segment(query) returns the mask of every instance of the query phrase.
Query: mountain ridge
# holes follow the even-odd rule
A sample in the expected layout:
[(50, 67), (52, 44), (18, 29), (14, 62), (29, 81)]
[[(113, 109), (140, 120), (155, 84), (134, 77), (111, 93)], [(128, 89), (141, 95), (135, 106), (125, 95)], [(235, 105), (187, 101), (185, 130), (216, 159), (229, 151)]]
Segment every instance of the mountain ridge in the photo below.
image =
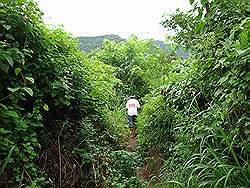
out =
[(91, 52), (89, 51), (95, 50), (102, 47), (102, 42), (106, 39), (112, 40), (118, 42), (125, 41), (125, 39), (123, 39), (119, 36), (114, 34), (110, 34), (108, 35), (92, 36), (83, 36), (77, 37), (79, 41), (79, 49), (80, 49), (86, 52)]
[[(90, 36), (83, 36), (77, 37), (79, 41), (79, 49), (80, 49), (86, 52), (90, 52), (94, 50), (98, 49), (102, 47), (102, 44), (105, 39), (112, 40), (118, 43), (124, 41), (126, 41), (127, 40), (122, 38), (118, 35), (114, 34), (110, 34), (108, 35)], [(171, 50), (171, 47), (160, 40), (148, 39), (149, 40), (153, 40), (157, 46), (158, 45), (161, 48), (167, 51)], [(183, 57), (184, 59), (188, 58), (189, 54), (182, 49), (183, 48), (178, 48), (176, 51), (176, 56), (179, 57)]]

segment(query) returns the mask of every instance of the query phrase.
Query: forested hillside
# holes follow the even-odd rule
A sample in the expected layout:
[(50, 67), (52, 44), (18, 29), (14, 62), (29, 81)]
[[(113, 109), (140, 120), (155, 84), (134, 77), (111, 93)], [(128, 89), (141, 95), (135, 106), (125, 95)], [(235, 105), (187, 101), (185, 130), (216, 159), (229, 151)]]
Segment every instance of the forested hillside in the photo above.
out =
[[(103, 44), (104, 40), (116, 41), (114, 42), (119, 43), (126, 40), (124, 39), (123, 39), (117, 35), (115, 35), (111, 34), (111, 35), (98, 36), (92, 37), (78, 37), (79, 43), (79, 49), (83, 50), (85, 52), (91, 52), (91, 51), (99, 49), (103, 47)], [(190, 54), (183, 49), (184, 48), (179, 47), (177, 48), (165, 43), (164, 42), (159, 40), (153, 40), (152, 38), (150, 43), (154, 43), (167, 52), (171, 52), (175, 51), (177, 52), (174, 52), (174, 56), (178, 57), (176, 58), (182, 57), (186, 59), (189, 55)]]
[(106, 39), (115, 41), (119, 43), (120, 42), (125, 40), (123, 39), (117, 35), (110, 34), (112, 35), (96, 36), (92, 37), (88, 37), (84, 36), (78, 37), (79, 43), (79, 48), (84, 51), (87, 52), (101, 48), (102, 46), (103, 41)]
[[(104, 40), (101, 48), (95, 50), (91, 53), (84, 53), (79, 47), (79, 40), (59, 27), (49, 27), (42, 21), (43, 14), (33, 0), (0, 1), (0, 187), (130, 187), (175, 187), (201, 187), (230, 188), (236, 187), (245, 188), (250, 187), (249, 151), (249, 58), (250, 4), (244, 0), (203, 0), (198, 4), (190, 0), (193, 8), (187, 12), (178, 11), (161, 21), (164, 28), (176, 31), (176, 35), (165, 43), (175, 47), (168, 50), (163, 49), (152, 40), (140, 40), (134, 35), (119, 43), (113, 40)], [(125, 105), (130, 94), (136, 95), (141, 105), (137, 119), (138, 134), (131, 150)], [(178, 57), (175, 49), (187, 49), (189, 58)]]

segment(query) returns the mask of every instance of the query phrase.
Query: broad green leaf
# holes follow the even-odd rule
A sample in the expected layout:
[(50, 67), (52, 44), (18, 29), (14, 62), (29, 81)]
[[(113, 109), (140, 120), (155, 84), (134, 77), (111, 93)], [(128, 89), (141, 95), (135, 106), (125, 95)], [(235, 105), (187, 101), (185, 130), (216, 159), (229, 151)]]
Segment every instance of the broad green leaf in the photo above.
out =
[(70, 101), (66, 100), (65, 100), (61, 102), (63, 102), (63, 105), (64, 103), (67, 107), (68, 106), (70, 105)]
[(201, 0), (201, 4), (204, 6), (207, 2), (208, 4), (208, 0)]
[(26, 1), (27, 0), (17, 0), (17, 3), (21, 4), (22, 3)]
[(1, 134), (5, 134), (10, 132), (12, 132), (4, 129), (5, 128), (0, 128), (0, 132)]
[(19, 1), (27, 1), (25, 0), (1, 0), (2, 2), (7, 3), (19, 3)]
[(34, 84), (34, 79), (31, 77), (25, 77), (27, 80)]
[(13, 36), (10, 34), (6, 34), (5, 37), (9, 39), (14, 40)]
[(22, 58), (20, 63), (23, 65), (25, 64), (25, 60), (23, 59)]
[(192, 5), (194, 2), (194, 0), (189, 0), (190, 4)]
[(243, 56), (248, 54), (249, 52), (249, 47), (248, 49), (243, 50), (239, 50), (235, 51), (237, 52), (239, 56)]
[(224, 77), (223, 77), (218, 81), (221, 83), (225, 83), (223, 82), (227, 81), (228, 77), (226, 76)]
[(8, 30), (12, 27), (9, 25), (4, 25), (2, 26), (6, 28), (6, 30)]
[(31, 141), (35, 143), (36, 141), (37, 143), (37, 139), (36, 138), (32, 138)]
[(32, 89), (28, 87), (24, 87), (23, 90), (24, 90), (31, 96), (33, 96), (33, 90)]
[(57, 93), (54, 89), (51, 94), (52, 97), (54, 97), (58, 94)]
[[(2, 0), (2, 2), (6, 3), (13, 2), (13, 0)], [(16, 0), (14, 0), (14, 1), (15, 1)]]
[(7, 106), (6, 106), (1, 103), (0, 102), (0, 107), (2, 107), (7, 111), (8, 110)]
[[(2, 9), (0, 9), (1, 14), (2, 13), (6, 13), (6, 10)], [(4, 21), (0, 21), (0, 23), (6, 23)]]
[(48, 105), (44, 103), (43, 107), (45, 111), (49, 111), (49, 109)]
[(5, 111), (4, 114), (11, 117), (16, 117), (17, 119), (18, 116), (16, 112), (14, 111)]
[(202, 29), (203, 29), (206, 22), (201, 22), (196, 28), (194, 31), (195, 35), (197, 33)]
[(21, 71), (23, 69), (19, 68), (16, 68), (15, 70), (15, 74), (18, 75)]
[(5, 56), (5, 57), (9, 64), (13, 67), (14, 62), (13, 61), (11, 57), (7, 56)]
[(0, 67), (4, 72), (8, 73), (8, 72), (10, 65), (8, 64), (0, 63)]
[(219, 91), (218, 89), (214, 94), (215, 97), (218, 97), (221, 93), (220, 89)]
[(8, 90), (14, 93), (15, 92), (19, 90), (21, 88), (13, 88), (7, 87)]

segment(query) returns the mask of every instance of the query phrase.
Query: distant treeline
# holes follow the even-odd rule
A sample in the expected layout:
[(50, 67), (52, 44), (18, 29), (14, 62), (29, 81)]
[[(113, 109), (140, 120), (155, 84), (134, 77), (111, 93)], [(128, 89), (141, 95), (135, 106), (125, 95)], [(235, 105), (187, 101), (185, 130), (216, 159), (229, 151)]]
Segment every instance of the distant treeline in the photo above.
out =
[(118, 42), (124, 41), (124, 39), (123, 39), (117, 35), (112, 34), (110, 35), (99, 36), (89, 37), (85, 37), (87, 36), (81, 37), (83, 36), (79, 37), (78, 36), (79, 42), (79, 48), (84, 51), (86, 52), (90, 52), (91, 51), (102, 47), (102, 43), (104, 39), (107, 39), (112, 40)]
[[(79, 41), (79, 49), (80, 49), (86, 52), (90, 52), (94, 50), (99, 49), (103, 46), (103, 42), (105, 38), (106, 39), (114, 41), (118, 43), (122, 41), (124, 41), (126, 40), (117, 35), (111, 34), (110, 35), (96, 36), (91, 37), (87, 36), (84, 36), (78, 37)], [(167, 51), (171, 51), (172, 47), (171, 47), (160, 40), (152, 40), (152, 42), (156, 43), (159, 47), (166, 50)], [(190, 55), (181, 48), (178, 48), (176, 51), (176, 56), (178, 57), (182, 57), (185, 59)]]

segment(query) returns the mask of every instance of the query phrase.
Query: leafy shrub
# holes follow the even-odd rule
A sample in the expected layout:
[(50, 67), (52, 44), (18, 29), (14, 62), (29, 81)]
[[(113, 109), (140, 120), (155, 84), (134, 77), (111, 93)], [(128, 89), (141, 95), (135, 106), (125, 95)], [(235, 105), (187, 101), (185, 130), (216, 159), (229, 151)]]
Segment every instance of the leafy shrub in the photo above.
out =
[(136, 168), (137, 167), (139, 162), (140, 162), (138, 157), (136, 153), (133, 153), (121, 150), (119, 151), (120, 150), (112, 152), (111, 157), (112, 155), (111, 164), (108, 170), (109, 176), (108, 181), (112, 187), (140, 187), (140, 183), (137, 177)]

